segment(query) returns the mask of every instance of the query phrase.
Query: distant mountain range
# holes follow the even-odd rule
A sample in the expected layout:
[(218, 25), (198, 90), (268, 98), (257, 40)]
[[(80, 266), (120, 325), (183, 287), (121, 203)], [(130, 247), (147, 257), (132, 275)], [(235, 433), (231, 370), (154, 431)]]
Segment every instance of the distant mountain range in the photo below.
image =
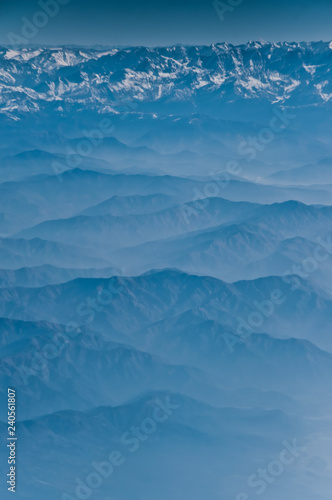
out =
[[(104, 50), (72, 48), (0, 49), (1, 67), (1, 93), (4, 113), (15, 118), (27, 112), (34, 113), (47, 109), (59, 110), (71, 108), (79, 103), (86, 108), (97, 108), (101, 112), (132, 111), (136, 107), (139, 111), (144, 105), (153, 104), (155, 108), (163, 109), (167, 106), (181, 105), (207, 100), (210, 104), (220, 100), (224, 102), (239, 101), (249, 99), (264, 100), (289, 106), (299, 106), (304, 99), (310, 105), (326, 105), (332, 97), (332, 88), (326, 77), (326, 70), (332, 61), (332, 45), (326, 42), (304, 43), (272, 43), (255, 42), (240, 46), (222, 43), (210, 46), (155, 48), (140, 47)], [(18, 91), (20, 95), (20, 106), (15, 101)]]
[[(225, 43), (206, 47), (123, 48), (0, 48), (0, 366), (2, 401), (9, 386), (17, 389), (19, 474), (16, 494), (19, 500), (156, 500), (254, 500), (263, 481), (265, 500), (329, 500), (331, 495), (332, 253), (331, 96), (332, 43), (254, 43), (236, 47)], [(5, 404), (0, 405), (0, 431), (7, 434), (7, 409)], [(279, 457), (291, 456), (295, 459), (278, 476)], [(110, 456), (122, 463), (110, 474)], [(6, 446), (0, 447), (0, 463), (7, 463)], [(264, 470), (270, 473), (267, 480), (258, 477)]]

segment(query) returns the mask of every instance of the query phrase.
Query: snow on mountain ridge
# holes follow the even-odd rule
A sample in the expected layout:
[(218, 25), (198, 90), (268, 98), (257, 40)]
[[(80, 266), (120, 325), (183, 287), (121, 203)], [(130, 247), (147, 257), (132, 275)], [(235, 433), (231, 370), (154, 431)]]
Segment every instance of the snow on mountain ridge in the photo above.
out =
[(332, 55), (330, 44), (322, 42), (308, 43), (272, 43), (253, 42), (237, 47), (227, 44), (198, 47), (187, 47), (183, 46), (150, 48), (140, 47), (103, 50), (75, 48), (27, 48), (15, 50), (2, 48), (0, 52), (2, 67), (0, 74), (1, 111), (32, 112), (43, 108), (58, 99), (71, 106), (79, 103), (93, 108), (112, 105), (124, 99), (145, 103), (179, 101), (195, 101), (202, 98), (227, 102), (242, 99), (259, 99), (296, 105), (300, 105), (304, 98), (310, 105), (325, 104), (332, 94), (332, 88), (326, 76), (332, 66)]

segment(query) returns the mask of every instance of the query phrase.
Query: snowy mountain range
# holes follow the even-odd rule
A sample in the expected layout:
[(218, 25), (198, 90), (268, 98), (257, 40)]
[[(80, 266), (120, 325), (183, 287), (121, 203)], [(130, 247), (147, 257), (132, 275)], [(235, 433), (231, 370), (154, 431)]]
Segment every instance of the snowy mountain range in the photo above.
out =
[(96, 110), (100, 113), (120, 112), (128, 101), (129, 110), (143, 110), (147, 105), (152, 110), (165, 110), (168, 105), (172, 110), (178, 105), (194, 108), (208, 107), (219, 101), (226, 103), (246, 99), (265, 100), (290, 106), (301, 106), (304, 100), (311, 106), (324, 105), (332, 99), (332, 88), (328, 78), (332, 63), (332, 45), (326, 42), (304, 43), (274, 43), (255, 42), (240, 46), (235, 46), (224, 43), (205, 47), (178, 46), (166, 48), (150, 48), (140, 47), (103, 50), (80, 48), (24, 48), (16, 50), (9, 48), (0, 48), (1, 71), (0, 76), (1, 111), (15, 120), (25, 113), (37, 113), (44, 110), (66, 111), (76, 106)]
[[(16, 495), (19, 500), (66, 500), (96, 498), (103, 500), (202, 500), (253, 500), (264, 485), (266, 500), (330, 500), (332, 464), (331, 378), (332, 374), (332, 193), (331, 96), (332, 43), (257, 43), (236, 47), (225, 43), (207, 47), (121, 48), (37, 47), (0, 50), (0, 319), (1, 395), (4, 400), (8, 386), (17, 390), (20, 473)], [(280, 459), (286, 452), (289, 463), (280, 474), (275, 474)], [(6, 406), (0, 405), (1, 430), (6, 433)], [(257, 477), (261, 469), (268, 470), (268, 480)], [(6, 462), (6, 448), (0, 448), (1, 464)]]

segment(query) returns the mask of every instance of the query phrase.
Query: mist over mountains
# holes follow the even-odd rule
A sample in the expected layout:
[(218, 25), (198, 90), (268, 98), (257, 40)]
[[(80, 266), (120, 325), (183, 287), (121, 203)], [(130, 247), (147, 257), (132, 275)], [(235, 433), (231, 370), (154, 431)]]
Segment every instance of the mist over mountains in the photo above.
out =
[[(0, 49), (0, 301), (2, 398), (8, 387), (15, 387), (18, 396), (19, 480), (16, 494), (19, 499), (49, 500), (95, 498), (106, 500), (200, 499), (251, 500), (263, 493), (268, 500), (330, 499), (332, 463), (331, 379), (332, 373), (332, 202), (331, 87), (332, 43), (251, 43), (237, 47), (227, 44), (202, 47), (91, 49), (74, 47)], [(1, 406), (1, 428), (6, 433), (6, 408)], [(0, 449), (1, 461), (6, 464), (6, 449)], [(288, 463), (280, 461), (287, 453)]]

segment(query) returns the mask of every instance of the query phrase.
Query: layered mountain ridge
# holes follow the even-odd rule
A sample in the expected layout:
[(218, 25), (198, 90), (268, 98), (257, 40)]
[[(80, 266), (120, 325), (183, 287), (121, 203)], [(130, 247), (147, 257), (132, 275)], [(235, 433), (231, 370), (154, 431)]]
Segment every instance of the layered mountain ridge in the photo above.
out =
[[(331, 403), (332, 346), (330, 327), (332, 314), (332, 202), (331, 89), (332, 47), (331, 43), (256, 43), (236, 47), (225, 43), (206, 47), (121, 48), (41, 47), (0, 49), (0, 314), (0, 369), (3, 400), (8, 386), (16, 388), (18, 405), (19, 480), (16, 494), (19, 500), (68, 500), (93, 497), (103, 500), (202, 500), (252, 500), (258, 493), (259, 470), (268, 470), (268, 479), (261, 478), (269, 500), (326, 500), (330, 499), (332, 466), (330, 443), (332, 438)], [(0, 406), (1, 429), (6, 433), (6, 407)], [(0, 448), (1, 464), (6, 462), (6, 448)], [(290, 463), (278, 462), (286, 454)], [(283, 474), (273, 474), (282, 464)], [(90, 486), (97, 476), (98, 488)]]

